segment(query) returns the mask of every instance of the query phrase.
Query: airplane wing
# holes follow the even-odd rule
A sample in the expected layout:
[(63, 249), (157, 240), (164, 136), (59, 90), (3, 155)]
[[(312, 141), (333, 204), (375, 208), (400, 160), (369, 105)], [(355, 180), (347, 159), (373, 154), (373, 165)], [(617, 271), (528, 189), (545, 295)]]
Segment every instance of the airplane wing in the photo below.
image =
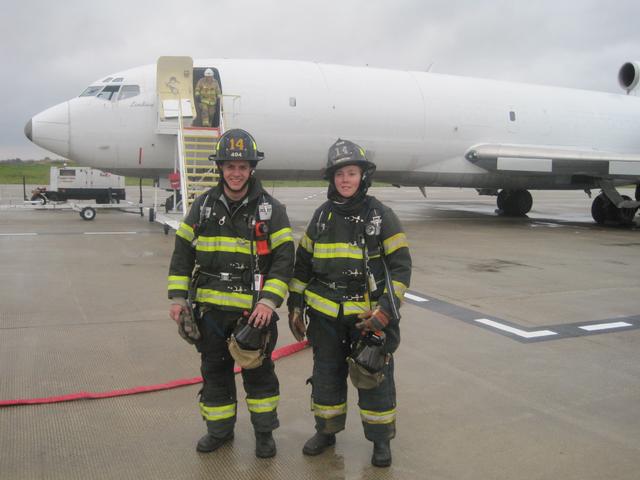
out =
[(583, 175), (604, 178), (640, 178), (640, 155), (632, 154), (624, 154), (602, 151), (573, 149), (569, 148), (511, 144), (479, 144), (470, 148), (465, 155), (466, 159), (478, 166), (492, 172), (523, 172), (540, 175)]

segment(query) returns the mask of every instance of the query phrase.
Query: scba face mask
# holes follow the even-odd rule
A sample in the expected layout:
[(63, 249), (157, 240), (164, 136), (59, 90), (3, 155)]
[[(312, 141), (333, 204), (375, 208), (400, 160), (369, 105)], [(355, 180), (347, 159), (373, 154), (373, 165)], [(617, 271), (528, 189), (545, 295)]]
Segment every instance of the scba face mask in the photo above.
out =
[(265, 328), (258, 328), (248, 324), (246, 318), (243, 316), (238, 319), (238, 324), (228, 340), (228, 346), (230, 353), (238, 365), (244, 369), (254, 369), (261, 366), (265, 357), (265, 353), (270, 337), (270, 332)]
[(380, 385), (383, 381), (385, 377), (382, 370), (389, 360), (391, 354), (385, 353), (384, 349), (386, 342), (386, 335), (382, 332), (370, 332), (359, 340), (356, 345), (353, 352), (347, 359), (349, 366), (349, 375), (354, 386), (360, 389), (371, 389)]

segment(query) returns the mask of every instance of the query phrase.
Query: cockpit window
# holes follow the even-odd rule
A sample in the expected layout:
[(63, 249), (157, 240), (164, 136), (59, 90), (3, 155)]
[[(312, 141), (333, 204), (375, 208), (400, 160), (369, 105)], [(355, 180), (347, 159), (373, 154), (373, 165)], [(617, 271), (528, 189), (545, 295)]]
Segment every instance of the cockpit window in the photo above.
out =
[(111, 81), (113, 77), (108, 77), (104, 79), (103, 82), (103, 83), (107, 83)]
[(125, 79), (122, 77), (118, 77), (116, 78), (115, 78), (110, 82), (115, 83), (121, 82)]
[(137, 85), (124, 85), (121, 89), (118, 98), (119, 101), (122, 100), (129, 98), (134, 97), (140, 94), (140, 87)]
[(102, 89), (102, 86), (89, 86), (78, 96), (83, 97), (96, 96), (101, 89)]
[(101, 92), (97, 95), (97, 98), (100, 98), (108, 101), (114, 99), (116, 95), (120, 88), (120, 86), (118, 85), (108, 85), (103, 88)]

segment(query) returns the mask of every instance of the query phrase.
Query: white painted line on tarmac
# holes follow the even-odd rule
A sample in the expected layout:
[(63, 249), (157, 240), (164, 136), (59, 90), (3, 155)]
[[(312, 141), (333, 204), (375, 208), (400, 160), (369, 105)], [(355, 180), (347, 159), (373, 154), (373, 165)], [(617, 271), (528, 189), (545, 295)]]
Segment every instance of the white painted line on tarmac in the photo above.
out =
[(0, 233), (0, 236), (37, 236), (38, 234), (39, 233), (31, 232), (26, 232), (24, 233)]
[(543, 337), (547, 336), (556, 335), (558, 333), (550, 330), (541, 330), (528, 332), (523, 330), (499, 323), (492, 320), (482, 318), (480, 319), (475, 319), (474, 321), (509, 333), (511, 333), (527, 339)]
[(136, 234), (139, 232), (133, 231), (125, 231), (123, 232), (82, 232), (86, 235), (121, 235)]
[(582, 326), (579, 327), (580, 329), (588, 331), (597, 331), (610, 329), (621, 328), (625, 327), (632, 326), (632, 324), (625, 322), (613, 322), (609, 323), (606, 323), (590, 325)]
[(428, 302), (429, 300), (407, 292), (406, 291), (404, 295), (407, 299), (419, 302)]

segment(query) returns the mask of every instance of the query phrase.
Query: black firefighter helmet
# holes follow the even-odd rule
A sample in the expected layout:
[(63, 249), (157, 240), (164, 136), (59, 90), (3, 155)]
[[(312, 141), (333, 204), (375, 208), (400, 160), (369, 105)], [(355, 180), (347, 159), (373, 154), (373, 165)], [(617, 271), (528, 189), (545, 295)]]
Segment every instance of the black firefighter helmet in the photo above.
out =
[(358, 145), (348, 140), (338, 139), (329, 149), (327, 163), (324, 173), (324, 179), (331, 181), (336, 170), (348, 165), (357, 165), (361, 167), (363, 172), (363, 180), (369, 179), (376, 169), (376, 165), (366, 158), (365, 150)]
[(245, 160), (250, 162), (252, 168), (256, 168), (257, 162), (264, 158), (264, 154), (257, 149), (257, 145), (253, 136), (243, 129), (230, 129), (223, 134), (218, 140), (214, 154), (209, 156), (209, 160), (219, 163), (226, 161), (241, 160)]

